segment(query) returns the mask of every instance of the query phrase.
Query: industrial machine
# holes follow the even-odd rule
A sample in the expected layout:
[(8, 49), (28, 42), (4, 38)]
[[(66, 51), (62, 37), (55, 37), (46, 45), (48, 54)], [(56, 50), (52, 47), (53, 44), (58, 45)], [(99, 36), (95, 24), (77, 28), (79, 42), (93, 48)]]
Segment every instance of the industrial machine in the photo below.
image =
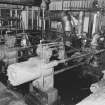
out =
[[(91, 85), (90, 89), (93, 93), (100, 89), (100, 87), (104, 87), (104, 62), (105, 62), (103, 58), (105, 54), (105, 33), (104, 10), (104, 1), (94, 0), (85, 0), (57, 1), (53, 1), (42, 0), (40, 7), (36, 7), (34, 1), (32, 0), (29, 2), (26, 0), (14, 1), (2, 0), (0, 6), (1, 10), (0, 17), (0, 33), (1, 31), (0, 38), (0, 74), (5, 80), (5, 87), (1, 82), (1, 87), (6, 90), (7, 94), (8, 92), (13, 95), (14, 99), (15, 100), (11, 100), (11, 94), (8, 98), (7, 96), (8, 102), (6, 103), (1, 99), (2, 105), (60, 105), (58, 90), (54, 86), (54, 75), (59, 74), (76, 67), (81, 66), (84, 68), (81, 75), (85, 77), (89, 75), (93, 77), (97, 81), (102, 81)], [(18, 86), (28, 84), (28, 93), (24, 94), (18, 91)], [(100, 83), (102, 85), (96, 85)], [(82, 105), (81, 103), (76, 105)]]

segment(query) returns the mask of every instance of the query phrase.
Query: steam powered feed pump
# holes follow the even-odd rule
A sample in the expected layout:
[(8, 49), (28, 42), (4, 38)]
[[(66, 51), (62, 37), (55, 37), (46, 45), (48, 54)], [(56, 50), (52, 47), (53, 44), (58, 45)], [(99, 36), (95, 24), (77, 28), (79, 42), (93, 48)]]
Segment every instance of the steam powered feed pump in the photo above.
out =
[[(39, 91), (37, 94), (33, 92), (37, 91), (33, 89), (36, 88), (43, 92), (45, 92), (48, 96), (48, 104), (50, 104), (56, 101), (57, 99), (57, 89), (54, 88), (54, 66), (56, 66), (58, 64), (57, 61), (49, 61), (50, 56), (51, 58), (52, 52), (52, 51), (46, 47), (42, 48), (42, 47), (43, 46), (39, 45), (37, 50), (38, 56), (36, 57), (31, 58), (27, 61), (19, 63), (17, 63), (13, 64), (8, 67), (7, 72), (8, 80), (9, 80), (11, 85), (16, 86), (18, 86), (27, 82), (33, 81), (32, 82), (30, 86), (30, 96), (29, 94), (26, 98), (27, 100), (25, 101), (29, 100), (33, 100), (29, 98), (32, 97), (36, 98), (40, 97), (36, 95), (38, 94), (40, 95)], [(40, 102), (42, 99), (44, 98), (40, 99)]]

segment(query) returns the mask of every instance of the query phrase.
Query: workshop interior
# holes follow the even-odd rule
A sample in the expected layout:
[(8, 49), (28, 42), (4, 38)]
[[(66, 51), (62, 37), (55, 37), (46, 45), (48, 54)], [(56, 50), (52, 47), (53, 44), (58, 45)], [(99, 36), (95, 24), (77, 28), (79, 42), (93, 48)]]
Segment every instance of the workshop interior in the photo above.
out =
[(0, 0), (0, 105), (105, 105), (105, 42), (105, 0)]

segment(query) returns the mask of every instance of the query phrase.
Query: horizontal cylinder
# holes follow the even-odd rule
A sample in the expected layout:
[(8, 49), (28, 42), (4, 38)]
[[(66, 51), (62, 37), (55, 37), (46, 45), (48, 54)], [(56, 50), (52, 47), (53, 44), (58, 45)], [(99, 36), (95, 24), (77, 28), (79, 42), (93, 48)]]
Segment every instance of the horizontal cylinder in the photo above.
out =
[(7, 73), (8, 79), (10, 82), (10, 84), (14, 85), (12, 86), (17, 86), (24, 83), (28, 82), (32, 80), (36, 80), (35, 79), (40, 77), (41, 76), (41, 72), (40, 69), (37, 68), (36, 65), (34, 65), (32, 66), (31, 62), (23, 62), (25, 63), (21, 62), (23, 63), (18, 63), (10, 65), (7, 70)]
[(41, 1), (31, 0), (0, 0), (0, 3), (7, 4), (22, 5), (36, 5), (41, 3)]
[(30, 81), (35, 80), (43, 76), (47, 76), (51, 74), (53, 72), (53, 68), (56, 64), (57, 65), (56, 61), (54, 61), (50, 63), (47, 64), (43, 62), (43, 60), (38, 59), (40, 58), (33, 58), (31, 59), (30, 59), (27, 61), (19, 63), (16, 63), (8, 66), (7, 72), (8, 80), (9, 80), (11, 85), (16, 86), (17, 86)]

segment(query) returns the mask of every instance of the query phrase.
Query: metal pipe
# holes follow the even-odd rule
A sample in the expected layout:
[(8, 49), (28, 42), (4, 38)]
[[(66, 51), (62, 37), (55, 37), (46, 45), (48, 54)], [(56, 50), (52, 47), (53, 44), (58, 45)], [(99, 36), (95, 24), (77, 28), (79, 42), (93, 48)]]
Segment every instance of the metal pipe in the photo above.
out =
[(54, 75), (56, 75), (64, 72), (74, 68), (82, 65), (86, 64), (86, 62), (82, 62), (76, 65), (71, 66), (60, 70), (54, 72)]
[(63, 63), (74, 59), (78, 59), (79, 58), (88, 56), (92, 54), (93, 53), (86, 53), (88, 54), (84, 54), (79, 56), (73, 57), (66, 59), (65, 59), (58, 61), (58, 65), (60, 63)]
[[(66, 68), (59, 70), (54, 72), (54, 75), (56, 75), (64, 72), (79, 66), (86, 64), (86, 62), (82, 62), (76, 65), (70, 66)], [(73, 59), (86, 56), (87, 55), (89, 54), (84, 54), (84, 55), (71, 58), (64, 60), (59, 61), (59, 63), (60, 63)], [(104, 52), (105, 50), (104, 48), (103, 50), (101, 50), (93, 54), (98, 54)]]
[[(0, 3), (5, 4), (20, 5), (28, 5), (26, 6), (30, 5), (34, 5), (39, 3), (35, 2), (35, 0), (0, 0)], [(41, 1), (40, 2), (41, 4)]]
[[(49, 45), (47, 46), (52, 45), (60, 44), (60, 42), (55, 42), (51, 43), (48, 43), (42, 44), (44, 46)], [(61, 43), (62, 43), (62, 42), (61, 41)]]
[(93, 55), (101, 53), (105, 51), (105, 49), (95, 52), (93, 52), (81, 55), (74, 57), (70, 57), (72, 58), (65, 59), (58, 61), (58, 65), (60, 63), (63, 63), (71, 60), (80, 58), (85, 57), (91, 55)]

